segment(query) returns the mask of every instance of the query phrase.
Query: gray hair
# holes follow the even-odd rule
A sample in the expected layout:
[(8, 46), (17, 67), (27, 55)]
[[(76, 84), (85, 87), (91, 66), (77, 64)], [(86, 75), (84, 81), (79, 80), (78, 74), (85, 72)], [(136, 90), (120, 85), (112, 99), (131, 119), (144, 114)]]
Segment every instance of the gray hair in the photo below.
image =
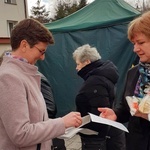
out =
[(82, 63), (86, 61), (87, 60), (91, 60), (89, 61), (93, 62), (97, 60), (101, 59), (101, 57), (96, 48), (95, 47), (91, 47), (89, 44), (85, 44), (87, 45), (84, 45), (80, 47), (77, 48), (73, 53), (73, 59), (76, 61), (77, 60), (81, 62)]

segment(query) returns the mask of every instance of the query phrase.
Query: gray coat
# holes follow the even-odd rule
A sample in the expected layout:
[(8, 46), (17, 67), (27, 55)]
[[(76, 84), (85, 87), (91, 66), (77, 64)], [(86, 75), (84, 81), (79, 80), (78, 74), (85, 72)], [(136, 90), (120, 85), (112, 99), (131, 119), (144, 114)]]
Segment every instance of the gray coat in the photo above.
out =
[(40, 84), (41, 78), (39, 74), (37, 74), (37, 67), (10, 57), (4, 56), (3, 62), (0, 68), (0, 89), (1, 87), (0, 94), (1, 95), (0, 102), (0, 150), (36, 150), (38, 143), (41, 143), (41, 150), (50, 150), (51, 139), (65, 133), (65, 129), (64, 123), (62, 118), (54, 119), (48, 119), (46, 107), (43, 97), (40, 90)]

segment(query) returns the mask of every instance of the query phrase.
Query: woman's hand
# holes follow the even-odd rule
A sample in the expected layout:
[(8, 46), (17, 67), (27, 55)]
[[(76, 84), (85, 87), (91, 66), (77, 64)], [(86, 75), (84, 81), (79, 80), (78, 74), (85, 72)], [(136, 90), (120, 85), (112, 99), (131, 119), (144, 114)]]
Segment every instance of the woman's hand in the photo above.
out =
[(134, 115), (134, 116), (143, 118), (144, 119), (148, 120), (148, 114), (140, 112), (137, 108), (137, 110)]
[(101, 113), (100, 112), (100, 117), (101, 117), (115, 121), (117, 118), (117, 117), (115, 113), (112, 109), (108, 108), (98, 108), (98, 109)]
[(71, 127), (78, 127), (82, 124), (82, 120), (81, 116), (79, 112), (70, 112), (70, 113), (66, 115), (63, 117), (61, 118), (65, 121), (64, 122), (66, 128)]

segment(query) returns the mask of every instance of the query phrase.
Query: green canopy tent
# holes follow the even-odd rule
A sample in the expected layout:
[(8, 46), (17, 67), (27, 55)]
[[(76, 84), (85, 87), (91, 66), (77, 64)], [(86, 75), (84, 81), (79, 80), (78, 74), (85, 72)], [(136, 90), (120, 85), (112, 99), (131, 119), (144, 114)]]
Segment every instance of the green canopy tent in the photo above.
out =
[(55, 44), (53, 46), (49, 46), (47, 50), (45, 59), (42, 63), (41, 61), (37, 62), (37, 67), (38, 65), (40, 71), (47, 77), (50, 82), (52, 86), (55, 100), (57, 105), (58, 111), (57, 116), (61, 116), (75, 109), (75, 97), (83, 81), (79, 76), (78, 78), (75, 68), (75, 63), (72, 58), (72, 54), (75, 49), (80, 46), (87, 43), (97, 48), (101, 55), (103, 60), (107, 60), (108, 59), (114, 62), (114, 63), (118, 68), (120, 76), (117, 86), (117, 92), (116, 101), (119, 102), (123, 90), (123, 86), (125, 77), (127, 71), (131, 66), (136, 57), (132, 50), (133, 46), (127, 38), (127, 29), (128, 23), (141, 13), (122, 0), (96, 0), (90, 4), (78, 11), (71, 15), (67, 17), (51, 23), (45, 24), (45, 25), (53, 34), (55, 40)]

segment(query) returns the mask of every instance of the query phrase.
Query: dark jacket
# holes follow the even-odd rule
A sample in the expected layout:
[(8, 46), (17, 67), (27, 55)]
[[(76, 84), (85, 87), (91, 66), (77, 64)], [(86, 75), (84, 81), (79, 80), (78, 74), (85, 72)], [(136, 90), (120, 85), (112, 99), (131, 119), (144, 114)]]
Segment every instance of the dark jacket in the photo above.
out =
[[(40, 72), (41, 76), (41, 91), (45, 101), (47, 109), (49, 119), (50, 118), (55, 118), (57, 112), (57, 108), (54, 100), (52, 89), (50, 84), (47, 78), (41, 73)], [(66, 150), (65, 143), (63, 139), (54, 138), (53, 140), (52, 138), (52, 141), (53, 145), (51, 149), (60, 150)]]
[[(118, 79), (118, 73), (117, 69), (113, 63), (109, 61), (106, 61), (98, 60), (87, 65), (78, 72), (78, 75), (82, 78), (83, 78), (85, 82), (83, 84), (77, 96), (76, 97), (76, 101), (77, 111), (79, 111), (80, 112), (82, 116), (84, 116), (88, 114), (88, 112), (92, 113), (96, 115), (99, 115), (98, 107), (111, 107), (112, 104), (114, 99), (115, 93), (115, 85)], [(93, 130), (99, 132), (99, 136), (102, 137), (106, 136), (106, 135), (108, 131), (108, 126), (96, 123), (88, 123), (90, 124), (84, 126), (84, 128), (88, 128)]]
[(135, 87), (139, 76), (138, 66), (135, 66), (135, 67), (129, 70), (127, 75), (126, 84), (124, 89), (124, 93), (123, 96), (122, 101), (119, 107), (116, 108), (115, 111), (117, 115), (118, 121), (123, 122), (121, 123), (129, 121), (128, 125), (129, 133), (127, 133), (127, 150), (150, 150), (150, 123), (149, 121), (139, 117), (132, 116), (130, 115), (130, 111), (126, 100), (125, 97), (128, 96), (133, 96), (134, 94)]
[(50, 118), (55, 118), (55, 116), (57, 112), (57, 110), (54, 99), (51, 86), (49, 82), (46, 77), (42, 74), (40, 72), (41, 76), (41, 91), (45, 101), (47, 109), (49, 119)]

